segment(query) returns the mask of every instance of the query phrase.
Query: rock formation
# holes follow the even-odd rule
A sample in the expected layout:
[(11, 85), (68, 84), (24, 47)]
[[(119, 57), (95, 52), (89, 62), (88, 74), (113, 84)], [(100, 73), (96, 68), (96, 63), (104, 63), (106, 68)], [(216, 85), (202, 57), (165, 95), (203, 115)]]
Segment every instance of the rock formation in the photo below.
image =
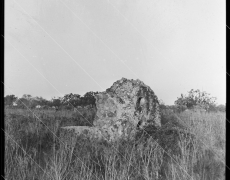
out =
[(78, 126), (64, 127), (63, 129), (67, 130), (79, 135), (83, 135), (92, 138), (100, 139), (104, 139), (108, 141), (115, 141), (119, 139), (131, 139), (135, 137), (135, 133), (139, 130), (143, 129), (150, 125), (153, 127), (157, 128), (161, 126), (160, 119), (159, 103), (157, 97), (154, 93), (149, 86), (145, 85), (142, 81), (138, 80), (130, 80), (123, 78), (117, 81), (108, 89), (104, 92), (99, 93), (95, 96), (96, 100), (96, 104), (97, 110), (96, 116), (94, 120), (93, 127), (83, 127)]

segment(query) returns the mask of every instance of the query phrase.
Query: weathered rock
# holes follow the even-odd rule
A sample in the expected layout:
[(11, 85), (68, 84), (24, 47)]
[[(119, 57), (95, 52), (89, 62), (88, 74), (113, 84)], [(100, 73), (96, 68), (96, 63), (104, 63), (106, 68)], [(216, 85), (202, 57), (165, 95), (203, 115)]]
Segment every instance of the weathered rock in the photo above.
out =
[[(117, 81), (108, 89), (104, 92), (99, 93), (95, 96), (96, 100), (96, 104), (97, 110), (96, 116), (94, 120), (94, 127), (66, 127), (66, 129), (72, 129), (78, 134), (84, 134), (92, 138), (104, 138), (109, 141), (115, 141), (121, 138), (126, 139), (134, 138), (137, 130), (142, 129), (150, 125), (157, 128), (161, 126), (160, 120), (159, 103), (157, 97), (154, 93), (149, 86), (145, 85), (142, 81), (138, 80), (130, 80), (123, 78)], [(86, 134), (82, 132), (89, 132)]]

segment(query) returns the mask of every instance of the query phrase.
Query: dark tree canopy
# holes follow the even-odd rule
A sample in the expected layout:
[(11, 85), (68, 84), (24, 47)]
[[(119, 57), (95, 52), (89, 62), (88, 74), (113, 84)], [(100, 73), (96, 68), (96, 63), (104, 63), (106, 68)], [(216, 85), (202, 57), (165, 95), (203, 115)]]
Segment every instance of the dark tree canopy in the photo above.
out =
[(82, 99), (84, 105), (91, 105), (95, 106), (96, 105), (95, 102), (96, 102), (95, 95), (99, 93), (98, 92), (94, 92), (90, 91), (91, 92), (87, 92)]
[(61, 105), (61, 99), (59, 98), (52, 98), (50, 105), (53, 106), (58, 107), (58, 109)]
[(4, 97), (4, 103), (5, 105), (12, 106), (13, 104), (17, 99), (18, 98), (14, 95), (8, 95)]

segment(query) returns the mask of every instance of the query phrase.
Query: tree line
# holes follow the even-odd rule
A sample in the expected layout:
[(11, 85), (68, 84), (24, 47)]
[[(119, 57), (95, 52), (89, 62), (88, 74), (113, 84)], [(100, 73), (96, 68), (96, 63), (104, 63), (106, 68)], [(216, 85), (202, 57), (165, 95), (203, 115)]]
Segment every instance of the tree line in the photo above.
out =
[(55, 98), (55, 97), (50, 100), (47, 100), (41, 97), (32, 97), (32, 96), (28, 94), (24, 94), (23, 96), (19, 98), (14, 95), (6, 95), (4, 98), (4, 105), (8, 107), (12, 107), (23, 108), (23, 109), (28, 108), (32, 109), (37, 107), (48, 108), (54, 107), (60, 109), (60, 108), (65, 109), (72, 109), (79, 106), (83, 107), (88, 106), (95, 107), (96, 105), (96, 100), (94, 96), (99, 93), (98, 92), (94, 92), (90, 91), (91, 92), (88, 92), (82, 96), (78, 94), (72, 94), (72, 93), (64, 95), (64, 97), (59, 97)]
[[(88, 92), (82, 96), (78, 94), (72, 94), (72, 93), (64, 95), (64, 97), (52, 98), (51, 100), (47, 100), (41, 97), (33, 97), (30, 95), (26, 94), (19, 98), (14, 95), (8, 95), (4, 97), (4, 101), (5, 105), (11, 107), (15, 106), (19, 108), (32, 108), (32, 109), (38, 106), (45, 108), (51, 107), (67, 109), (72, 109), (75, 107), (82, 106), (80, 107), (89, 106), (95, 107), (96, 106), (95, 101), (96, 103), (95, 95), (99, 93), (98, 92), (94, 92), (90, 91), (91, 92)], [(224, 106), (226, 105), (217, 105), (216, 103), (216, 99), (215, 97), (211, 97), (210, 94), (204, 91), (196, 90), (192, 89), (186, 94), (181, 94), (174, 103), (174, 105), (165, 105), (163, 101), (161, 100), (159, 101), (161, 110), (166, 109), (170, 109), (175, 112), (180, 112), (184, 111), (188, 109), (193, 109), (197, 108), (199, 109), (203, 109), (206, 111), (220, 111), (225, 112), (226, 107)]]

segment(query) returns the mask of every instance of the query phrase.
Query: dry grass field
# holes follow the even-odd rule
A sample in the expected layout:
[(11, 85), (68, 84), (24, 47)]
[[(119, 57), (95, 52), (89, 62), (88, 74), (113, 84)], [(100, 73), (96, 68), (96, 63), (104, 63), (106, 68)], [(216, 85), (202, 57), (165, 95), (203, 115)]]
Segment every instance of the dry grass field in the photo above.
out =
[[(212, 113), (184, 112), (176, 114), (166, 111), (162, 113), (162, 128), (156, 132), (151, 132), (151, 130), (146, 130), (149, 134), (148, 138), (143, 134), (137, 137), (135, 142), (122, 142), (111, 144), (104, 142), (90, 142), (79, 137), (75, 147), (67, 147), (64, 142), (59, 140), (59, 131), (60, 127), (71, 125), (82, 126), (91, 126), (96, 111), (81, 110), (82, 117), (79, 113), (71, 111), (34, 110), (33, 114), (30, 110), (12, 109), (5, 109), (5, 179), (10, 180), (94, 180), (151, 180), (155, 179), (178, 180), (184, 180), (188, 179), (199, 180), (216, 180), (225, 178), (225, 135), (226, 131), (225, 126), (225, 113)], [(183, 129), (184, 133), (180, 133), (180, 129)]]

